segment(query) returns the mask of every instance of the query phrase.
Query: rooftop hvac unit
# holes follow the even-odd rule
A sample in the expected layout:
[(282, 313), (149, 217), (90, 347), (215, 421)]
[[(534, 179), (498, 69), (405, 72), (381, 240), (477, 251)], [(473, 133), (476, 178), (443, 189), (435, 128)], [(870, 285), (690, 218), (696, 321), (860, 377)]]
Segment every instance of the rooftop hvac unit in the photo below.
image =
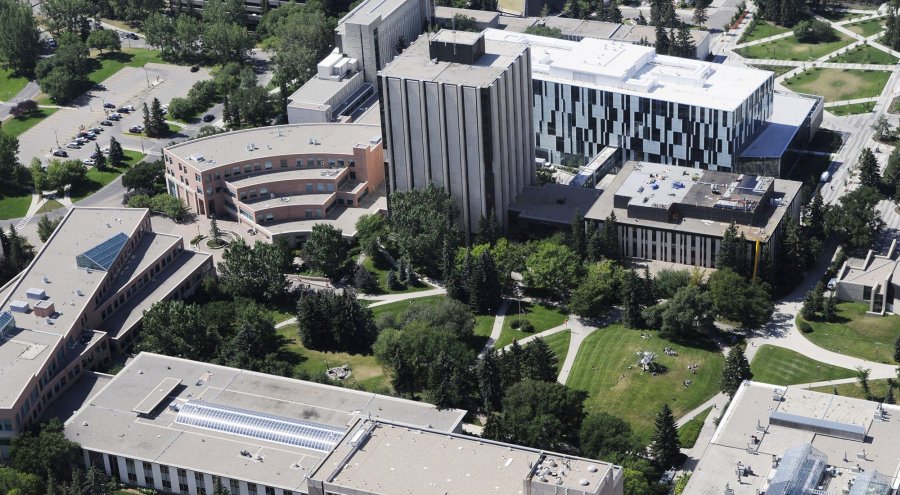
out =
[(46, 293), (43, 289), (35, 288), (29, 288), (26, 292), (27, 299), (40, 300), (46, 299)]

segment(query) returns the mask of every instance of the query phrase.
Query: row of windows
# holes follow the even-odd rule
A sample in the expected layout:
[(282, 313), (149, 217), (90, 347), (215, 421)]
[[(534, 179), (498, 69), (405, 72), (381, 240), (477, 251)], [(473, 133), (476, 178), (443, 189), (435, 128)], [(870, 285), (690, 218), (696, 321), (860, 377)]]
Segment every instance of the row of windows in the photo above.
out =
[[(266, 171), (273, 169), (273, 165), (271, 161), (266, 161), (263, 163), (258, 162), (251, 164), (244, 164), (243, 168), (239, 165), (224, 170), (224, 177), (227, 178), (244, 174), (249, 174), (265, 170)], [(331, 159), (326, 160), (324, 159), (305, 159), (305, 168), (326, 168), (326, 163), (328, 168), (345, 168), (343, 167), (355, 168), (355, 160)], [(217, 172), (205, 175), (206, 182), (222, 179), (222, 173)], [(289, 164), (287, 159), (280, 159), (279, 168), (284, 169), (288, 168)], [(304, 168), (304, 159), (296, 159), (295, 164), (295, 168)], [(197, 175), (196, 177), (198, 182), (202, 179)]]
[[(220, 485), (236, 495), (241, 493), (239, 480), (223, 478), (214, 475), (210, 475), (213, 487)], [(177, 478), (177, 493), (185, 495), (190, 493), (187, 470), (182, 468), (174, 468)], [(160, 485), (167, 491), (174, 493), (171, 476), (171, 467), (159, 464)], [(250, 482), (246, 482), (248, 495), (275, 495), (275, 488)], [(154, 488), (153, 465), (145, 461), (141, 461), (143, 481), (141, 485)], [(208, 492), (204, 473), (194, 471), (193, 475), (197, 495), (207, 495)], [(136, 465), (133, 459), (125, 458), (127, 482), (133, 484), (139, 484), (136, 469)], [(105, 470), (103, 458), (104, 454), (89, 452), (90, 461), (93, 466)], [(109, 455), (109, 467), (115, 466), (114, 473), (107, 474), (115, 475), (118, 471), (118, 460), (116, 456)], [(289, 490), (282, 490), (283, 495), (295, 495)]]

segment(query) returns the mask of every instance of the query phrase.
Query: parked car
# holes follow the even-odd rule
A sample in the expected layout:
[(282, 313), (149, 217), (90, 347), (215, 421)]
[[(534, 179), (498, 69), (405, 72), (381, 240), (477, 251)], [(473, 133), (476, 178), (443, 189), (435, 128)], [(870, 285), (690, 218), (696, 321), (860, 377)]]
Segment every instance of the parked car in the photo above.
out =
[(103, 107), (108, 109), (112, 109), (116, 108), (116, 106), (115, 104), (110, 102), (105, 102), (107, 103), (104, 103)]
[(94, 132), (92, 133), (98, 134), (102, 132), (103, 131), (102, 127), (96, 126), (89, 128), (89, 132)]
[(110, 150), (110, 146), (105, 146), (100, 149), (101, 153), (105, 154), (109, 154)]
[(86, 138), (78, 137), (74, 139), (74, 142), (78, 143), (80, 145), (84, 145), (88, 143), (88, 141)]
[(134, 106), (129, 104), (130, 105), (126, 105), (122, 108), (124, 108), (128, 111), (131, 112), (135, 111), (135, 107)]
[(88, 165), (95, 165), (95, 163), (96, 163), (94, 159), (83, 159), (82, 162), (83, 164)]
[(129, 128), (129, 132), (134, 133), (142, 133), (144, 129), (143, 126), (139, 125), (134, 125), (136, 126), (132, 126)]
[(121, 115), (117, 113), (111, 113), (107, 118), (108, 120), (117, 121), (121, 120)]
[(79, 131), (76, 135), (77, 137), (82, 138), (86, 138), (88, 135), (89, 134), (85, 131)]
[(216, 117), (212, 114), (207, 114), (203, 116), (202, 121), (205, 122), (212, 122), (215, 118)]
[(98, 154), (96, 150), (91, 153), (90, 158), (94, 160), (95, 160), (102, 155)]
[(190, 72), (194, 73), (199, 71), (200, 67), (195, 65), (190, 68)]
[(72, 149), (80, 149), (80, 147), (81, 147), (79, 143), (73, 141), (67, 144), (67, 148)]
[(57, 149), (52, 152), (53, 156), (60, 157), (68, 157), (68, 153), (65, 150), (61, 149)]
[(831, 176), (829, 172), (828, 171), (824, 171), (820, 176), (820, 181), (824, 183), (826, 183), (830, 180)]
[(136, 40), (140, 39), (139, 38), (139, 36), (134, 33), (129, 33), (126, 33), (125, 37), (129, 39)]
[(116, 112), (120, 113), (124, 113), (126, 114), (130, 113), (130, 110), (126, 107), (123, 106), (116, 109)]
[(836, 278), (832, 278), (828, 281), (827, 285), (827, 289), (830, 290), (835, 290), (838, 279)]
[(111, 126), (114, 124), (109, 120), (104, 120), (99, 123), (103, 126)]

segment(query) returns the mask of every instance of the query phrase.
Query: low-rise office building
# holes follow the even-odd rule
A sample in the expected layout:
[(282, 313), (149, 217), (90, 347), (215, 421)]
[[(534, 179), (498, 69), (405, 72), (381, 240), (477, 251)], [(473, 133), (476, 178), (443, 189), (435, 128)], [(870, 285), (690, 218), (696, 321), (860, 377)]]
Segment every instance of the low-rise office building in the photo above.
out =
[(622, 495), (622, 468), (610, 464), (459, 435), (465, 410), (439, 409), (429, 404), (143, 352), (87, 400), (66, 422), (65, 435), (82, 446), (85, 464), (94, 466), (129, 486), (152, 488), (169, 494), (210, 494), (217, 482), (235, 495), (363, 495), (507, 493), (593, 495)]
[(801, 183), (769, 177), (729, 173), (642, 162), (629, 162), (603, 186), (605, 191), (585, 215), (586, 220), (602, 223), (614, 213), (621, 252), (624, 256), (714, 268), (716, 255), (725, 231), (733, 223), (746, 239), (746, 256), (757, 264), (765, 252), (773, 264), (777, 265), (785, 223), (790, 218), (799, 221), (802, 200), (800, 193)]
[(355, 235), (355, 221), (364, 214), (382, 211), (387, 205), (379, 191), (385, 179), (380, 126), (360, 124), (306, 124), (256, 128), (220, 134), (166, 147), (163, 152), (166, 169), (166, 180), (169, 193), (183, 200), (191, 210), (200, 215), (236, 220), (256, 230), (271, 241), (283, 236), (291, 245), (302, 240), (316, 223), (330, 223), (349, 236)]
[(890, 495), (900, 484), (900, 451), (896, 447), (896, 439), (900, 437), (900, 407), (803, 389), (750, 382), (743, 382), (721, 417), (709, 445), (705, 449), (684, 491), (685, 495), (727, 494), (732, 495), (805, 495), (810, 494), (833, 495)]
[(145, 209), (75, 207), (66, 213), (59, 226), (0, 301), (0, 459), (5, 459), (11, 438), (41, 417), (44, 410), (85, 372), (107, 366), (111, 355), (130, 346), (143, 311), (156, 301), (187, 297), (213, 269), (211, 255), (185, 250), (182, 238), (153, 232), (149, 212)]
[(879, 315), (883, 315), (887, 312), (897, 313), (900, 309), (900, 252), (898, 252), (897, 240), (893, 239), (887, 251), (879, 254), (870, 249), (865, 258), (851, 258), (844, 262), (837, 274), (835, 287), (836, 295), (840, 300), (859, 302), (868, 305), (868, 312)]

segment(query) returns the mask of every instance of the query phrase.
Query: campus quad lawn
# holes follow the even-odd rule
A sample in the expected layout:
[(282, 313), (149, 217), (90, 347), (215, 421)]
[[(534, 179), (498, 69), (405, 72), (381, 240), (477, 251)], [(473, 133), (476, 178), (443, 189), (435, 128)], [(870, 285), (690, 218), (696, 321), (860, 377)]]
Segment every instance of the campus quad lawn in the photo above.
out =
[(678, 434), (682, 448), (692, 448), (695, 444), (706, 419), (712, 409), (711, 407), (705, 410), (695, 417), (678, 428)]
[(139, 152), (128, 150), (124, 150), (125, 160), (121, 167), (114, 167), (107, 165), (103, 171), (99, 171), (94, 167), (89, 168), (84, 181), (71, 189), (69, 194), (72, 201), (77, 202), (89, 196), (103, 187), (117, 179), (128, 167), (141, 161), (144, 155)]
[(763, 345), (758, 350), (751, 364), (751, 370), (753, 374), (753, 380), (778, 385), (789, 385), (856, 377), (856, 371), (845, 368), (837, 367), (813, 360), (803, 355), (791, 350), (770, 345)]
[(0, 195), (0, 220), (24, 217), (31, 203), (32, 197), (29, 191), (8, 191), (17, 195), (5, 196), (6, 192), (4, 190), (4, 195)]
[(39, 214), (56, 210), (63, 207), (64, 205), (58, 201), (51, 199), (44, 203), (36, 212), (36, 214)]
[(387, 287), (387, 274), (393, 267), (380, 253), (375, 257), (367, 256), (363, 262), (363, 267), (371, 272), (377, 281), (381, 293), (387, 294), (415, 292), (430, 289), (428, 285), (418, 281), (414, 284), (404, 284), (405, 289), (399, 290), (392, 290)]
[(875, 316), (866, 314), (869, 305), (850, 302), (838, 303), (838, 318), (836, 322), (810, 321), (813, 331), (801, 334), (818, 346), (838, 353), (852, 356), (867, 360), (891, 364), (895, 363), (892, 358), (895, 342), (900, 335), (900, 316), (896, 315)]
[(884, 19), (871, 19), (869, 20), (843, 26), (848, 29), (867, 38), (885, 30)]
[(59, 108), (39, 108), (35, 111), (30, 113), (26, 116), (11, 118), (3, 122), (2, 129), (7, 133), (17, 137), (29, 130), (41, 121), (56, 112)]
[(870, 45), (859, 45), (842, 54), (828, 60), (829, 63), (847, 63), (870, 64), (892, 65), (897, 63), (898, 59), (889, 53), (882, 51)]
[[(519, 313), (519, 301), (510, 301), (500, 337), (495, 344), (495, 348), (501, 348), (511, 344), (513, 340), (520, 340), (529, 336), (564, 324), (567, 316), (564, 310), (543, 304), (521, 301), (521, 317)], [(529, 321), (534, 327), (534, 332), (526, 333), (512, 327), (512, 321), (518, 318)]]
[(381, 315), (398, 315), (412, 304), (428, 304), (439, 299), (447, 297), (446, 295), (440, 294), (405, 300), (395, 302), (374, 307), (370, 307), (377, 322)]
[[(650, 335), (650, 339), (643, 339), (639, 330), (627, 329), (619, 323), (597, 330), (587, 337), (579, 350), (567, 383), (570, 387), (588, 392), (589, 396), (585, 403), (586, 413), (606, 412), (624, 419), (630, 423), (641, 440), (646, 443), (652, 435), (654, 418), (664, 403), (668, 403), (676, 419), (687, 413), (718, 393), (724, 362), (724, 355), (715, 347), (689, 347), (660, 338), (656, 331), (642, 332)], [(659, 374), (642, 373), (638, 365), (638, 351), (649, 351), (657, 354), (656, 362), (668, 368), (667, 372)], [(665, 346), (673, 348), (680, 356), (669, 356), (664, 353)], [(699, 370), (693, 375), (687, 368), (692, 364), (699, 364)], [(687, 380), (693, 380), (687, 388), (682, 384)]]
[(560, 369), (568, 351), (571, 338), (571, 331), (568, 330), (556, 333), (543, 338), (554, 354), (557, 358), (556, 369)]
[(5, 101), (9, 101), (13, 99), (14, 96), (26, 86), (28, 79), (21, 76), (13, 76), (13, 71), (10, 69), (2, 69), (0, 72), (0, 100)]
[[(824, 393), (832, 394), (837, 390), (837, 395), (861, 399), (866, 399), (861, 387), (858, 382), (834, 385), (812, 388), (812, 390)], [(873, 398), (881, 400), (886, 395), (887, 389), (887, 379), (879, 379), (877, 380), (869, 380), (869, 385)], [(899, 391), (895, 389), (895, 396)]]
[(826, 110), (836, 116), (843, 116), (860, 114), (873, 112), (876, 102), (864, 102), (862, 103), (857, 103), (853, 104), (836, 106), (827, 108)]
[(148, 63), (165, 63), (162, 59), (159, 51), (139, 48), (123, 48), (121, 52), (109, 52), (102, 54), (98, 54), (95, 58), (91, 59), (92, 69), (87, 78), (92, 82), (96, 84), (100, 83), (126, 66), (131, 67), (142, 67)]
[(800, 42), (792, 36), (761, 44), (741, 48), (735, 51), (745, 58), (758, 59), (770, 59), (804, 61), (812, 61), (846, 46), (852, 42), (852, 38), (837, 32), (838, 40), (830, 42), (813, 44)]
[(390, 391), (389, 381), (382, 367), (376, 360), (374, 355), (351, 354), (340, 352), (326, 352), (310, 350), (304, 347), (300, 341), (297, 324), (291, 324), (277, 330), (278, 334), (284, 337), (288, 342), (284, 349), (297, 355), (301, 361), (295, 366), (295, 371), (304, 372), (312, 376), (323, 376), (327, 368), (340, 366), (349, 363), (353, 372), (348, 383), (358, 383), (366, 390), (376, 392)]
[(849, 100), (861, 98), (878, 97), (882, 91), (892, 72), (886, 71), (847, 69), (831, 69), (813, 68), (791, 78), (783, 83), (790, 89), (797, 92), (814, 94), (823, 96), (826, 102)]
[(750, 42), (784, 33), (790, 31), (790, 29), (761, 20), (756, 22), (756, 25), (753, 30), (746, 32), (739, 42), (742, 43)]

